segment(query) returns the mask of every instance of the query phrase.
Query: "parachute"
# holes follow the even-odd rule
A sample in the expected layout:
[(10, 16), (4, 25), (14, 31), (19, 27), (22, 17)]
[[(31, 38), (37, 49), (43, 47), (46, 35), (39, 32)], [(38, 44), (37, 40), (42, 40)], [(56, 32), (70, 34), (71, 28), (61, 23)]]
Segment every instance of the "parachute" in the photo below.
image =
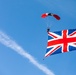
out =
[(52, 16), (58, 20), (60, 20), (60, 18), (57, 14), (49, 13), (45, 13), (40, 16), (43, 18), (45, 18), (49, 16)]

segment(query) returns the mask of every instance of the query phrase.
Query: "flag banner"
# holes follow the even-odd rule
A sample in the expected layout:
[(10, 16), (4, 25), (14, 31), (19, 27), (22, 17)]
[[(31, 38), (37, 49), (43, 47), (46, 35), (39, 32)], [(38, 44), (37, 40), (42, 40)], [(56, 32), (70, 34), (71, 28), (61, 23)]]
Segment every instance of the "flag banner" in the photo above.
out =
[(76, 29), (68, 29), (70, 30), (65, 30), (54, 32), (48, 32), (48, 37), (47, 48), (45, 56), (46, 57), (54, 54), (63, 53), (76, 50)]

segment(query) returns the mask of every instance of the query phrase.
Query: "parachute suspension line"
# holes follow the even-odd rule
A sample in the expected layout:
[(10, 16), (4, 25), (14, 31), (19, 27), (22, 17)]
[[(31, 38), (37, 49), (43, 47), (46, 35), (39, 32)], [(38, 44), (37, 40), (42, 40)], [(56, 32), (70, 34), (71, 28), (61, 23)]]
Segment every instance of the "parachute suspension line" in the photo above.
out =
[(47, 30), (47, 34), (50, 30), (50, 26), (49, 28), (50, 24), (49, 26), (50, 22), (49, 17), (47, 17), (46, 20)]
[(47, 16), (46, 21), (47, 28), (49, 25), (49, 18)]
[(44, 21), (46, 25), (47, 32), (48, 32), (49, 24), (49, 18), (48, 17), (44, 19), (46, 21)]

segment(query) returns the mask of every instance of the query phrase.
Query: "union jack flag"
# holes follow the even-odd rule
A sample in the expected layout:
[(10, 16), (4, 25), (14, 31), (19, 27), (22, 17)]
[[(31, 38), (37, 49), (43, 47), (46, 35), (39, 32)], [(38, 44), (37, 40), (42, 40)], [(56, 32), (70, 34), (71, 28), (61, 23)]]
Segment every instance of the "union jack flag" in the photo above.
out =
[(67, 52), (71, 51), (76, 50), (76, 29), (70, 29), (68, 30), (64, 30), (56, 32), (48, 32), (48, 37), (47, 50), (45, 56), (45, 57), (55, 54)]

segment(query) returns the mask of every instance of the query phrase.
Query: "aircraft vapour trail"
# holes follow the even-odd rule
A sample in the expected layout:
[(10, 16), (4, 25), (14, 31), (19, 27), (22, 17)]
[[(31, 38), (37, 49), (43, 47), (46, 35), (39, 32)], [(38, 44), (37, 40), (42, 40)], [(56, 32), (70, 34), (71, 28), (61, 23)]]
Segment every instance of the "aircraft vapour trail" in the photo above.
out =
[(33, 64), (47, 75), (56, 75), (54, 73), (45, 66), (39, 63), (32, 55), (27, 52), (20, 46), (13, 40), (10, 39), (9, 36), (8, 36), (4, 33), (0, 31), (0, 43), (1, 43), (6, 46), (17, 52), (19, 54), (25, 58), (26, 58)]

